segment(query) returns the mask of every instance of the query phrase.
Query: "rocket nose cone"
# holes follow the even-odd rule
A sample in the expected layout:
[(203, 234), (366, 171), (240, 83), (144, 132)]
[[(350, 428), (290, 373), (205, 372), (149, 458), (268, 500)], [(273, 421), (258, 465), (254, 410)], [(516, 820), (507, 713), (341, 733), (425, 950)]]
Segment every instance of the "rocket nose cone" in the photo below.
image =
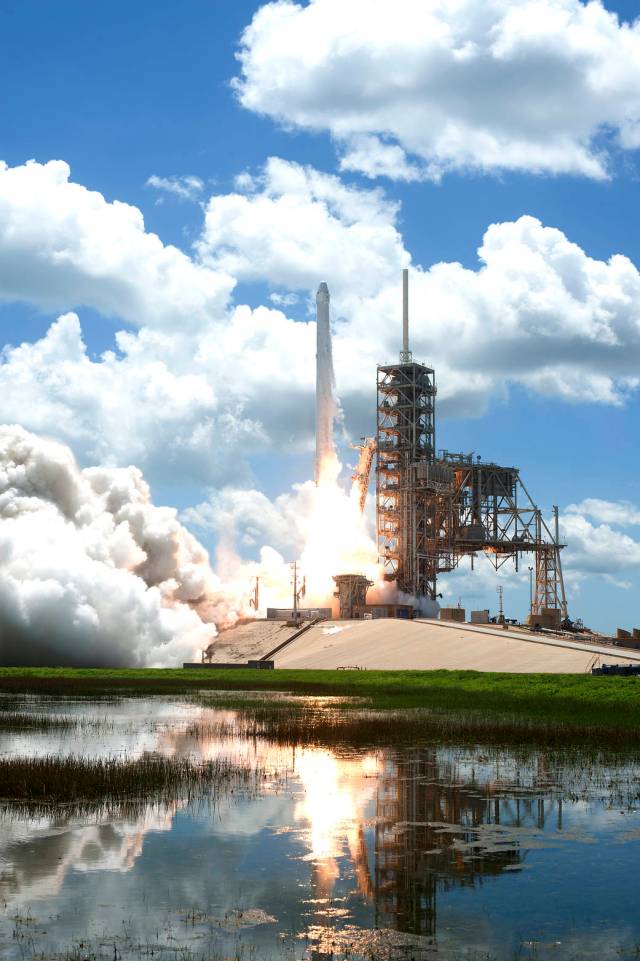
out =
[(326, 282), (321, 282), (318, 289), (316, 297), (317, 301), (324, 300), (329, 300), (329, 290)]

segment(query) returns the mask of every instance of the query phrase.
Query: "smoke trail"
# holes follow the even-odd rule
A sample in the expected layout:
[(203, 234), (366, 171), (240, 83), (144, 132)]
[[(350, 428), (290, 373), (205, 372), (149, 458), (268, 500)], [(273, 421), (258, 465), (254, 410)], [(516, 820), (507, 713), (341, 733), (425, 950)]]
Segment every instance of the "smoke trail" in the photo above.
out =
[(0, 665), (30, 665), (153, 666), (175, 665), (207, 646), (216, 633), (215, 625), (224, 626), (237, 620), (236, 603), (225, 594), (210, 567), (207, 552), (179, 522), (174, 509), (152, 505), (148, 487), (137, 467), (79, 469), (69, 448), (30, 433), (17, 426), (0, 426)]

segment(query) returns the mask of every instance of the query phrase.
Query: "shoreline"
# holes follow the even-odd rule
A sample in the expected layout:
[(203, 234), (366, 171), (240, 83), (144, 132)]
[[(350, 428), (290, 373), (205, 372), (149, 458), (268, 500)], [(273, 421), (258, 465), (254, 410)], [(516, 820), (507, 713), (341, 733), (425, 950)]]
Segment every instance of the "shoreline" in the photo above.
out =
[(468, 671), (329, 671), (234, 669), (153, 669), (47, 668), (1, 667), (0, 672), (0, 693), (82, 696), (117, 694), (128, 696), (156, 694), (190, 694), (210, 691), (282, 693), (311, 697), (321, 695), (365, 699), (368, 707), (380, 710), (428, 708), (453, 714), (473, 714), (482, 718), (478, 728), (504, 727), (505, 717), (513, 720), (516, 740), (518, 724), (527, 730), (528, 740), (537, 728), (542, 735), (554, 731), (556, 737), (586, 737), (590, 740), (640, 743), (640, 678), (581, 675), (517, 674), (493, 674)]

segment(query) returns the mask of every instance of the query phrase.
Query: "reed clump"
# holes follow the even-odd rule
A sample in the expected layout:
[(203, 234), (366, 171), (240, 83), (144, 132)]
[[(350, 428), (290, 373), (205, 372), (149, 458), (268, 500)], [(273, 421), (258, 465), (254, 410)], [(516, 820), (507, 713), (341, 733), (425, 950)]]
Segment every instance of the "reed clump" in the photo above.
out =
[[(473, 745), (524, 745), (569, 750), (572, 745), (582, 748), (602, 744), (602, 730), (594, 726), (563, 724), (515, 715), (500, 715), (488, 712), (430, 710), (418, 708), (400, 710), (312, 709), (292, 705), (275, 710), (250, 706), (240, 707), (235, 721), (200, 720), (191, 722), (185, 733), (196, 740), (239, 737), (263, 739), (284, 746), (359, 747), (368, 748), (423, 744), (432, 742)], [(637, 750), (640, 745), (640, 730), (614, 729), (609, 732), (607, 740), (608, 749)]]
[(9, 732), (16, 733), (20, 732), (63, 733), (73, 731), (104, 731), (113, 728), (113, 723), (104, 718), (90, 718), (81, 716), (20, 712), (20, 711), (0, 711), (0, 732)]
[(261, 771), (225, 757), (200, 763), (189, 758), (167, 758), (148, 754), (136, 759), (121, 760), (117, 758), (87, 759), (75, 756), (13, 757), (0, 758), (0, 803), (24, 802), (39, 805), (104, 803), (110, 801), (192, 799), (222, 788), (249, 787), (262, 777)]

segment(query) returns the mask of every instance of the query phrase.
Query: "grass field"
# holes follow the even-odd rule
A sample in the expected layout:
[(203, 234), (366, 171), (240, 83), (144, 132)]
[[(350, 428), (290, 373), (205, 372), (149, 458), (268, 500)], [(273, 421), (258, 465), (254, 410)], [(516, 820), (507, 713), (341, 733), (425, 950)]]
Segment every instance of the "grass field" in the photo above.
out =
[(330, 695), (366, 698), (370, 706), (380, 709), (422, 707), (451, 712), (477, 712), (485, 715), (487, 724), (497, 715), (525, 721), (529, 727), (561, 725), (565, 733), (571, 731), (640, 741), (640, 679), (632, 677), (593, 677), (589, 675), (532, 675), (451, 671), (315, 671), (234, 669), (230, 670), (205, 669), (201, 670), (124, 669), (0, 668), (0, 692), (39, 693), (73, 695), (95, 695), (99, 693), (185, 693), (205, 690), (228, 691), (284, 691), (302, 695)]

